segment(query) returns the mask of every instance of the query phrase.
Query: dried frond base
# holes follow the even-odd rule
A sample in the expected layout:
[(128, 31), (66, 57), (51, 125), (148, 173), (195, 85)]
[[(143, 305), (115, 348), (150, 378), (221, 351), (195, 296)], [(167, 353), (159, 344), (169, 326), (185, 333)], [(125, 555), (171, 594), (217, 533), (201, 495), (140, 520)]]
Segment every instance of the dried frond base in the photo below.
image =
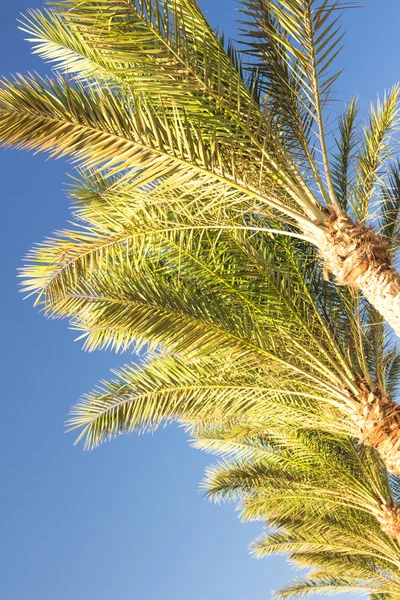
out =
[(382, 505), (381, 510), (382, 508), (381, 515), (377, 517), (377, 518), (381, 525), (382, 530), (391, 538), (400, 541), (400, 507), (395, 505), (389, 506)]
[(360, 441), (367, 445), (376, 449), (379, 453), (387, 469), (393, 474), (400, 475), (400, 406), (391, 399), (386, 393), (377, 391), (372, 392), (365, 388), (359, 395), (359, 410), (353, 415), (353, 419), (357, 426), (360, 433), (359, 436)]
[(376, 233), (364, 225), (353, 222), (347, 214), (331, 210), (329, 217), (324, 224), (323, 234), (318, 244), (321, 256), (324, 262), (324, 268), (330, 271), (334, 276), (338, 284), (348, 286), (361, 290), (363, 294), (400, 336), (400, 276), (392, 265), (386, 244)]

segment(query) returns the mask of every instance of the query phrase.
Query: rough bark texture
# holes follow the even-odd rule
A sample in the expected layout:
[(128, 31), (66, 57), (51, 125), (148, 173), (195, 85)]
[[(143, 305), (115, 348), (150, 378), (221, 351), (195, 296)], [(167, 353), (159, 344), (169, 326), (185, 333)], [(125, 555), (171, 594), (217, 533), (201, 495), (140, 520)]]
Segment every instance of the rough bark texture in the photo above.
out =
[(395, 539), (400, 542), (400, 507), (395, 505), (389, 506), (382, 505), (381, 510), (382, 508), (381, 516), (377, 517), (382, 529), (390, 538)]
[(387, 469), (393, 474), (400, 475), (400, 406), (391, 399), (386, 393), (378, 391), (372, 392), (365, 387), (358, 396), (359, 408), (357, 412), (353, 415), (353, 419), (359, 430), (359, 438), (361, 442), (376, 449), (379, 453)]
[(318, 245), (325, 268), (333, 274), (338, 284), (349, 286), (361, 290), (363, 294), (400, 336), (400, 275), (393, 266), (385, 242), (372, 230), (361, 224), (354, 223), (347, 214), (331, 211), (328, 219), (324, 224), (324, 230)]

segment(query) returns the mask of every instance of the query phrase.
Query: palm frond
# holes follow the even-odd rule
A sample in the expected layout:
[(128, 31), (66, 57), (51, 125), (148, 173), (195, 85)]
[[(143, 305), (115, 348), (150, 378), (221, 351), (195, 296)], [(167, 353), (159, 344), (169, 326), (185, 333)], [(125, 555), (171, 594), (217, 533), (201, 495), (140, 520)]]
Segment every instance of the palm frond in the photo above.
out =
[[(63, 69), (68, 69), (69, 61), (73, 71), (79, 71), (84, 79), (102, 81), (113, 88), (116, 77), (138, 100), (152, 107), (152, 116), (146, 124), (154, 129), (159, 111), (164, 117), (160, 135), (168, 138), (170, 145), (177, 149), (176, 142), (170, 143), (177, 128), (183, 130), (185, 139), (180, 142), (194, 158), (198, 153), (204, 167), (208, 170), (212, 153), (219, 170), (226, 171), (228, 164), (224, 162), (223, 138), (230, 138), (229, 170), (235, 169), (235, 177), (251, 179), (249, 170), (253, 169), (253, 186), (257, 187), (264, 176), (281, 181), (292, 196), (315, 208), (315, 199), (304, 197), (305, 186), (300, 173), (285, 153), (276, 132), (272, 129), (265, 114), (261, 113), (257, 104), (241, 78), (231, 52), (227, 52), (204, 18), (196, 3), (186, 0), (171, 2), (146, 1), (135, 3), (123, 1), (117, 3), (103, 0), (103, 2), (63, 3), (63, 9), (44, 13), (37, 12), (31, 15), (28, 26), (43, 56), (60, 62)], [(263, 174), (252, 167), (256, 162), (263, 163)], [(238, 145), (236, 159), (231, 146), (236, 138)], [(249, 161), (244, 170), (243, 163)]]
[[(389, 591), (400, 593), (398, 550), (397, 542), (388, 536), (383, 525), (383, 507), (392, 505), (393, 501), (387, 475), (373, 450), (362, 448), (346, 437), (314, 431), (272, 426), (263, 431), (258, 422), (220, 426), (210, 425), (191, 428), (200, 443), (204, 434), (206, 442), (214, 438), (214, 450), (220, 445), (220, 454), (227, 458), (209, 470), (203, 486), (214, 500), (229, 499), (238, 502), (244, 520), (260, 520), (266, 522), (267, 530), (253, 545), (253, 552), (258, 557), (279, 553), (285, 554), (297, 566), (314, 568), (310, 574), (281, 592), (289, 594), (289, 590), (313, 590), (317, 581), (323, 581), (321, 589), (326, 591), (327, 578), (334, 578), (333, 592), (344, 591), (342, 578), (346, 579), (347, 591), (362, 589), (374, 593)], [(236, 453), (234, 445), (226, 443), (233, 440), (237, 442)]]
[(332, 176), (336, 194), (340, 207), (346, 212), (348, 208), (349, 193), (354, 184), (353, 175), (353, 171), (355, 155), (355, 149), (358, 142), (358, 138), (356, 128), (356, 120), (359, 110), (356, 97), (349, 104), (345, 113), (340, 118), (338, 124), (339, 132), (336, 141), (336, 151), (332, 166)]
[[(264, 422), (276, 412), (276, 406), (289, 401), (291, 389), (285, 389), (275, 375), (244, 379), (244, 374), (249, 372), (249, 366), (245, 358), (229, 356), (216, 365), (215, 360), (203, 359), (188, 364), (176, 357), (157, 357), (139, 369), (135, 366), (128, 366), (117, 372), (118, 380), (108, 383), (103, 382), (101, 386), (83, 398), (81, 403), (74, 408), (69, 424), (73, 428), (81, 428), (79, 439), (85, 436), (87, 447), (92, 447), (122, 432), (143, 431), (156, 428), (162, 421), (179, 420), (209, 420), (217, 422), (232, 419), (237, 415), (261, 415)], [(294, 421), (296, 417), (299, 424), (305, 419), (307, 394), (293, 390), (294, 411), (288, 410), (288, 418)], [(304, 409), (301, 402), (303, 397)]]
[[(314, 173), (317, 177), (320, 190), (328, 203), (337, 203), (331, 176), (324, 126), (323, 109), (330, 97), (332, 86), (339, 74), (330, 70), (333, 61), (340, 51), (342, 36), (339, 23), (340, 13), (345, 7), (343, 3), (323, 1), (318, 5), (312, 0), (247, 0), (242, 2), (244, 12), (249, 22), (251, 39), (249, 46), (250, 53), (256, 54), (259, 58), (256, 67), (264, 75), (265, 85), (268, 91), (277, 85), (275, 94), (283, 93), (286, 99), (292, 99), (288, 104), (292, 122), (296, 123), (303, 122), (303, 130), (308, 131), (301, 113), (306, 110), (315, 123), (328, 188), (329, 197), (325, 192), (321, 179), (315, 166)], [(308, 158), (312, 157), (307, 150)]]
[[(292, 584), (275, 593), (275, 598), (279, 600), (281, 599), (297, 597), (298, 598), (304, 598), (316, 594), (343, 594), (348, 592), (352, 593), (356, 592), (363, 593), (371, 591), (371, 584), (376, 587), (372, 582), (365, 583), (361, 582), (357, 584), (352, 577), (336, 577), (330, 574), (326, 575), (323, 572), (319, 574), (305, 579), (299, 579)], [(380, 594), (379, 588), (376, 593)], [(390, 589), (386, 591), (390, 593)]]
[(398, 248), (400, 232), (399, 218), (400, 214), (400, 163), (396, 162), (390, 169), (388, 179), (384, 184), (381, 193), (382, 202), (381, 207), (380, 232), (382, 236), (388, 244), (391, 251), (393, 252)]
[(366, 220), (370, 211), (374, 213), (378, 208), (371, 206), (375, 186), (381, 182), (381, 171), (390, 154), (390, 149), (393, 144), (392, 135), (399, 125), (399, 112), (398, 108), (399, 98), (399, 86), (394, 86), (390, 92), (384, 96), (383, 100), (378, 100), (376, 108), (371, 107), (369, 122), (364, 131), (364, 140), (357, 154), (356, 181), (356, 187), (350, 203), (352, 209), (358, 220), (362, 222)]
[(268, 2), (251, 1), (241, 2), (241, 12), (245, 19), (241, 21), (242, 42), (245, 47), (244, 53), (251, 56), (251, 62), (246, 65), (252, 81), (256, 82), (262, 96), (262, 104), (272, 116), (275, 128), (283, 132), (283, 138), (286, 145), (299, 161), (305, 164), (309, 163), (313, 166), (310, 138), (313, 118), (310, 102), (301, 96), (301, 84), (297, 70), (291, 69), (288, 60), (288, 54), (283, 44), (279, 42), (279, 36), (286, 36), (271, 10)]
[[(274, 158), (268, 159), (261, 174), (257, 166), (261, 159), (259, 151), (240, 133), (232, 122), (218, 119), (218, 125), (211, 130), (187, 119), (176, 107), (160, 110), (155, 108), (144, 98), (138, 99), (134, 91), (127, 93), (78, 82), (72, 85), (60, 77), (53, 80), (21, 76), (13, 81), (3, 81), (0, 88), (0, 139), (5, 146), (48, 151), (52, 157), (73, 156), (84, 168), (95, 168), (109, 175), (123, 174), (122, 180), (137, 188), (152, 185), (162, 185), (163, 190), (171, 190), (188, 181), (210, 184), (217, 180), (271, 208), (281, 210), (288, 216), (312, 225), (301, 213), (303, 209), (297, 203), (297, 209), (291, 206), (290, 196), (299, 197), (295, 190), (296, 184), (286, 176)], [(286, 200), (278, 199), (282, 192), (275, 182), (283, 177), (288, 182), (284, 185)]]

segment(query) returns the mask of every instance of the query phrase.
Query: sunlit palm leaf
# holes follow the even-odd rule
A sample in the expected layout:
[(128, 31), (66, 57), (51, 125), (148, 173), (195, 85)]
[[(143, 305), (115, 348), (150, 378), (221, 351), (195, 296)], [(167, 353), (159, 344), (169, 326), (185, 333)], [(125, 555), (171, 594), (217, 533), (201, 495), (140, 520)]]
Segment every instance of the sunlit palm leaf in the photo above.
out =
[(362, 589), (374, 593), (390, 591), (396, 596), (400, 591), (398, 544), (382, 530), (382, 507), (392, 505), (392, 494), (386, 474), (373, 452), (358, 447), (348, 438), (333, 437), (314, 432), (296, 432), (292, 429), (273, 427), (265, 431), (256, 422), (221, 426), (211, 424), (190, 427), (196, 445), (207, 449), (212, 439), (216, 449), (220, 443), (220, 453), (230, 458), (210, 469), (204, 484), (209, 495), (218, 501), (223, 498), (239, 500), (243, 518), (265, 521), (269, 530), (256, 541), (253, 548), (255, 555), (259, 557), (277, 553), (288, 555), (297, 566), (314, 567), (310, 574), (278, 593), (288, 597), (300, 589), (313, 590), (317, 581), (322, 583), (321, 591), (326, 589), (327, 576), (331, 579), (330, 591), (337, 593)]

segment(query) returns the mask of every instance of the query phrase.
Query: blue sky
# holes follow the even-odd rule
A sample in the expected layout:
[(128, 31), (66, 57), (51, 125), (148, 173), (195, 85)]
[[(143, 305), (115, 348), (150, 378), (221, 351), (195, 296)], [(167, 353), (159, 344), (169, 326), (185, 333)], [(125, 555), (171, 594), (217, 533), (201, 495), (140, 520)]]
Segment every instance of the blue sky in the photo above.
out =
[[(248, 557), (247, 546), (260, 530), (259, 524), (240, 524), (232, 505), (215, 506), (204, 500), (198, 488), (205, 467), (212, 459), (190, 448), (182, 432), (171, 427), (152, 435), (123, 437), (89, 454), (73, 446), (73, 436), (64, 434), (63, 423), (70, 406), (112, 368), (128, 361), (130, 357), (105, 353), (84, 354), (65, 322), (45, 320), (19, 292), (15, 273), (31, 244), (66, 224), (70, 213), (62, 187), (71, 168), (61, 161), (49, 162), (44, 156), (12, 151), (0, 151), (0, 169), (2, 189), (1, 296), (2, 433), (0, 437), (1, 474), (0, 577), (0, 600), (211, 600), (268, 599), (271, 591), (283, 585), (292, 573), (280, 558), (257, 561)], [(338, 61), (346, 70), (337, 86), (338, 97), (345, 100), (357, 92), (366, 106), (400, 77), (398, 33), (400, 21), (399, 0), (363, 0), (364, 8), (347, 12), (343, 21), (348, 32), (345, 49)], [(32, 55), (16, 25), (18, 13), (43, 4), (40, 0), (15, 0), (4, 3), (0, 25), (0, 72), (5, 74), (45, 69), (40, 60)], [(211, 23), (231, 32), (235, 17), (235, 0), (200, 0)]]

